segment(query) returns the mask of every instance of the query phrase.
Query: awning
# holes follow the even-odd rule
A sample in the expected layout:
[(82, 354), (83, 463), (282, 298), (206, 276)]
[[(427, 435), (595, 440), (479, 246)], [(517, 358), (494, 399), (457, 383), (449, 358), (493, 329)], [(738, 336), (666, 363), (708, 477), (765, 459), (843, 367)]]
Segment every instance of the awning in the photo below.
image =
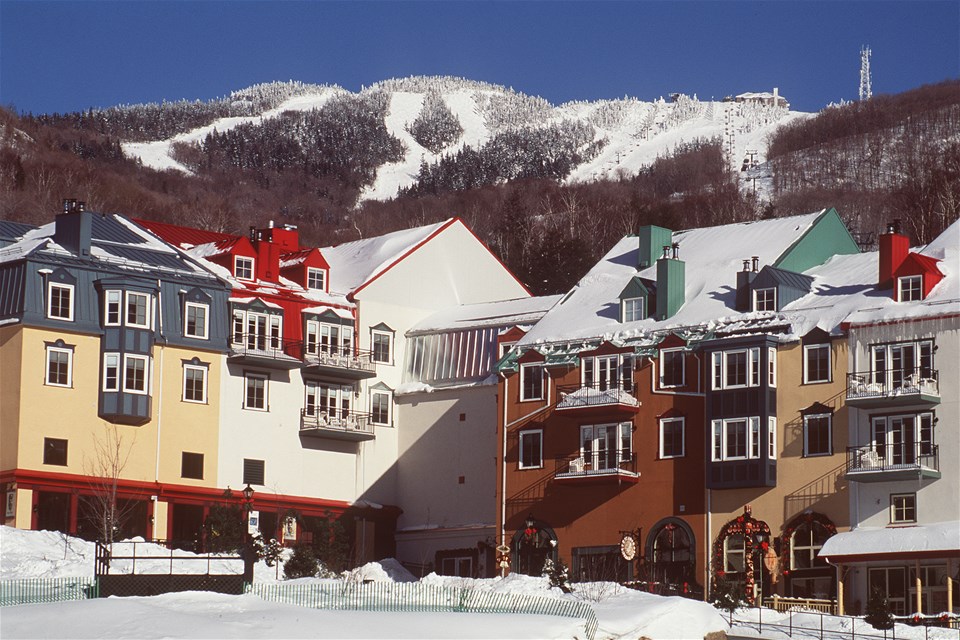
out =
[(825, 542), (819, 554), (832, 564), (883, 560), (930, 559), (954, 557), (960, 557), (960, 520), (937, 523), (890, 527), (863, 527), (835, 535)]

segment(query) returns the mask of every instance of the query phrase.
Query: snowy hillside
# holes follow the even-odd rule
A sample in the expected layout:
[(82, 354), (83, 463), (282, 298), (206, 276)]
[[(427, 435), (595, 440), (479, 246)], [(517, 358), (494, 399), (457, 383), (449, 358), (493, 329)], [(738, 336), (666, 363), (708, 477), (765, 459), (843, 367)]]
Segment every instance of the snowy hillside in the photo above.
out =
[[(387, 200), (395, 197), (400, 189), (414, 187), (422, 164), (431, 165), (467, 148), (479, 149), (501, 134), (535, 135), (552, 127), (556, 130), (543, 137), (562, 135), (571, 130), (592, 132), (592, 139), (573, 141), (574, 153), (563, 157), (579, 158), (569, 171), (559, 170), (567, 183), (634, 175), (683, 143), (701, 139), (721, 139), (735, 168), (765, 162), (768, 136), (783, 124), (808, 115), (784, 108), (751, 103), (703, 101), (683, 95), (647, 102), (634, 98), (568, 103), (556, 107), (539, 97), (529, 96), (500, 86), (451, 77), (413, 77), (384, 81), (353, 94), (337, 86), (298, 85), (296, 95), (254, 115), (226, 117), (165, 140), (124, 143), (124, 154), (158, 170), (174, 169), (188, 174), (192, 170), (174, 158), (174, 143), (201, 145), (209, 133), (229, 131), (241, 125), (254, 125), (272, 120), (287, 112), (303, 112), (322, 108), (333, 96), (360, 96), (383, 93), (389, 103), (383, 123), (388, 133), (401, 142), (404, 152), (399, 160), (378, 165), (374, 179), (361, 190), (360, 199)], [(443, 147), (429, 150), (412, 132), (414, 123), (421, 118), (428, 123), (442, 115), (458, 124), (458, 135)], [(442, 114), (426, 112), (427, 95), (439, 95)]]

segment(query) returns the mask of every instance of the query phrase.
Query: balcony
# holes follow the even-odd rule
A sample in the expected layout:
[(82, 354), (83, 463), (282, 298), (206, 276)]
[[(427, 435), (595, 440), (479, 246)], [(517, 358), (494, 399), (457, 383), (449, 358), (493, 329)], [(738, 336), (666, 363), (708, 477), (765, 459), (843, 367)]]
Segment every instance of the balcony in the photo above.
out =
[(332, 349), (314, 344), (308, 344), (304, 356), (304, 372), (320, 375), (331, 376), (343, 379), (359, 380), (376, 377), (376, 366), (369, 351), (361, 351), (353, 352), (348, 349)]
[(303, 345), (300, 341), (285, 340), (260, 334), (234, 334), (227, 360), (232, 364), (255, 366), (283, 370), (290, 370), (300, 368), (303, 364), (299, 357)]
[(939, 388), (938, 371), (923, 367), (912, 369), (901, 369), (851, 373), (847, 375), (847, 385), (846, 402), (849, 406), (865, 409), (891, 407), (901, 405), (935, 405), (941, 401)]
[(847, 458), (846, 476), (849, 481), (864, 482), (878, 482), (940, 478), (938, 445), (934, 445), (928, 442), (911, 442), (882, 445), (870, 445), (859, 447), (847, 447)]
[(581, 417), (608, 416), (612, 414), (623, 414), (630, 415), (638, 413), (640, 409), (640, 403), (634, 395), (632, 383), (628, 382), (602, 382), (558, 387), (559, 401), (555, 406), (556, 411)]
[(362, 441), (374, 439), (375, 435), (374, 427), (370, 419), (370, 414), (357, 412), (343, 412), (331, 414), (326, 411), (316, 411), (310, 412), (306, 409), (302, 409), (301, 414), (300, 436), (352, 441)]
[(594, 452), (576, 456), (560, 457), (556, 459), (554, 479), (558, 482), (569, 484), (613, 482), (624, 482), (635, 483), (639, 481), (640, 474), (636, 470), (636, 456), (632, 451), (620, 450), (610, 450)]

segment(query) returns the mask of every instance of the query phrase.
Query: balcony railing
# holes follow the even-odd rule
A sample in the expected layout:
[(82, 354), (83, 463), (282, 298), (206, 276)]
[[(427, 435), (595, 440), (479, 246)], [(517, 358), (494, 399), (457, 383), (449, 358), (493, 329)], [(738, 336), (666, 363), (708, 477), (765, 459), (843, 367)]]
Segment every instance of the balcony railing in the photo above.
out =
[(605, 382), (558, 386), (559, 400), (556, 406), (556, 410), (570, 410), (613, 407), (618, 407), (631, 412), (639, 411), (640, 403), (635, 396), (634, 385), (629, 381), (621, 381), (617, 382)]
[(847, 374), (847, 387), (846, 400), (851, 406), (866, 407), (876, 407), (907, 403), (921, 403), (934, 404), (940, 402), (938, 371), (925, 367), (884, 370), (851, 373)]
[(376, 437), (370, 414), (366, 413), (350, 411), (332, 412), (316, 409), (301, 409), (301, 418), (300, 435), (347, 440), (368, 440)]
[(556, 480), (575, 479), (598, 478), (604, 477), (638, 479), (639, 475), (636, 471), (636, 456), (632, 451), (615, 449), (579, 455), (555, 458), (555, 476)]
[(940, 478), (938, 445), (927, 442), (908, 442), (882, 445), (870, 445), (859, 447), (847, 447), (847, 478), (854, 481), (881, 481), (910, 479), (919, 477)]
[(299, 368), (303, 364), (300, 358), (302, 347), (302, 342), (294, 340), (287, 340), (262, 334), (233, 334), (230, 346), (230, 358), (235, 361), (248, 362), (270, 367), (285, 369)]
[(376, 366), (372, 359), (371, 351), (354, 351), (348, 348), (333, 348), (308, 342), (305, 346), (304, 361), (306, 367), (315, 369), (319, 372), (325, 372), (358, 379), (376, 376)]

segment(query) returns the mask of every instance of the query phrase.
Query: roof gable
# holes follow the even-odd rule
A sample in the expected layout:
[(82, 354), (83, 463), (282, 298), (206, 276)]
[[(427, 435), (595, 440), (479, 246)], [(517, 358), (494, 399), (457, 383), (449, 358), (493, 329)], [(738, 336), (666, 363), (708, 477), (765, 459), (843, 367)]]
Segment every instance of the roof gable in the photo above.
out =
[(784, 251), (780, 255), (774, 263), (776, 267), (799, 273), (824, 263), (832, 256), (859, 253), (859, 247), (834, 208), (823, 210), (810, 227), (804, 231), (796, 241)]

